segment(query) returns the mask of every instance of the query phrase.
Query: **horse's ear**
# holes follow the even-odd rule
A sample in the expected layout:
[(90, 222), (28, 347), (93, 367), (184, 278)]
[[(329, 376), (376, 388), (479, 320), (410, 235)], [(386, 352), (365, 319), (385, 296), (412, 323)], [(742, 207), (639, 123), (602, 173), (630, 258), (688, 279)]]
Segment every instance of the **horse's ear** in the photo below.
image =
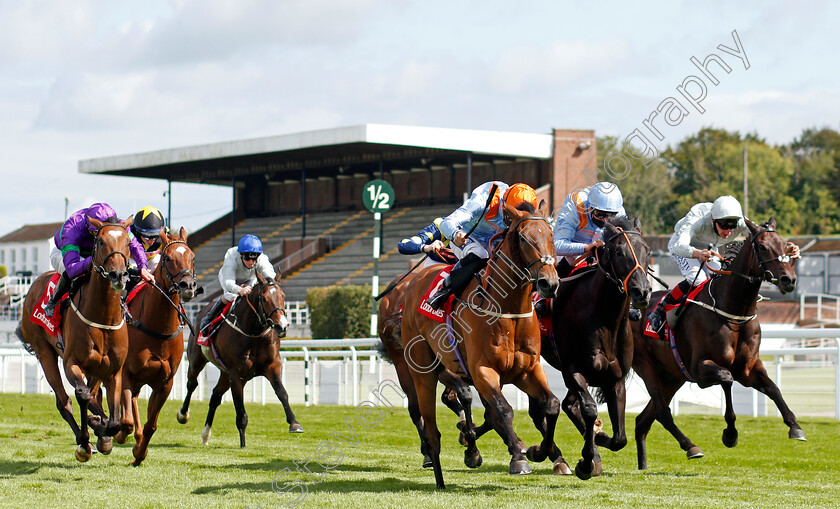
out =
[(183, 227), (181, 227), (179, 233), (180, 240), (186, 241), (188, 237), (188, 234), (185, 228)]
[(161, 227), (159, 232), (159, 236), (164, 243), (168, 243), (169, 239), (165, 227)]
[(261, 273), (257, 272), (256, 273), (257, 279), (258, 281), (261, 285), (266, 283), (266, 279), (263, 277)]
[(538, 211), (543, 217), (549, 217), (549, 212), (548, 208), (547, 203), (544, 199), (541, 199), (539, 204)]
[(751, 233), (754, 235), (758, 232), (758, 228), (757, 225), (750, 220), (746, 218), (744, 218), (744, 220)]
[(128, 229), (133, 223), (133, 216), (129, 216), (126, 220), (121, 223), (122, 226), (126, 229)]
[(103, 224), (103, 222), (98, 220), (98, 219), (88, 216), (87, 215), (87, 219), (90, 224), (97, 230), (102, 228)]
[(767, 224), (770, 228), (776, 229), (777, 225), (777, 223), (775, 219), (772, 216), (768, 219)]
[(641, 227), (641, 222), (639, 218), (640, 217), (634, 217), (633, 226), (634, 229), (640, 233), (642, 232)]

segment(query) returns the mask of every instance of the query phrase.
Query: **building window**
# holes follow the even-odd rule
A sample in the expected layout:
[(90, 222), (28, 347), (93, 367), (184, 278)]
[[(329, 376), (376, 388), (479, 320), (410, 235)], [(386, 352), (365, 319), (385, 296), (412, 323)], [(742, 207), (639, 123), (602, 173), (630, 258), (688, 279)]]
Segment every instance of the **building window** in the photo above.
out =
[(12, 248), (10, 251), (11, 256), (11, 260), (10, 260), (12, 264), (15, 264), (16, 260), (16, 249)]
[(24, 267), (27, 260), (27, 255), (26, 248), (21, 248), (21, 262), (24, 263)]
[(34, 247), (32, 249), (32, 262), (36, 262), (35, 263), (37, 266), (38, 258), (38, 248)]
[(5, 250), (0, 250), (0, 264), (5, 264)]

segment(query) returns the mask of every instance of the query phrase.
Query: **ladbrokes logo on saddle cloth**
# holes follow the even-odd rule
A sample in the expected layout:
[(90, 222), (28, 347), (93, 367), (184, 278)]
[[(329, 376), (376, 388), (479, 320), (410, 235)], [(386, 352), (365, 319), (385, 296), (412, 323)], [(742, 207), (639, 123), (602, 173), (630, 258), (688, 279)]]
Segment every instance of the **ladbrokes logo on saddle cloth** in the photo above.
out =
[[(61, 317), (60, 308), (64, 300), (68, 299), (65, 294), (56, 306), (55, 311), (52, 318), (48, 317), (43, 313), (49, 299), (55, 291), (60, 274), (56, 273), (51, 276), (46, 286), (42, 296), (33, 308), (33, 310), (29, 318), (31, 322), (35, 323), (43, 328), (53, 337), (59, 339), (61, 338)], [(62, 352), (64, 347), (59, 347)]]
[(431, 284), (424, 294), (420, 302), (418, 309), (419, 313), (440, 323), (445, 323), (445, 316), (451, 312), (455, 295), (450, 296), (440, 310), (434, 310), (427, 302), (428, 298), (442, 286), (444, 279), (455, 265), (451, 265), (444, 268), (436, 275)]

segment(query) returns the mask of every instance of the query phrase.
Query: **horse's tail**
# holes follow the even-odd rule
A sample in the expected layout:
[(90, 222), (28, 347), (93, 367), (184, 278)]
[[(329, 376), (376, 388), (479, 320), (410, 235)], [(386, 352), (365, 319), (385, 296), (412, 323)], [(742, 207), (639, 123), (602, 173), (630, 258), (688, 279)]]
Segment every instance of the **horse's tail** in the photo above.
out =
[(22, 344), (22, 345), (27, 352), (32, 355), (36, 355), (35, 351), (31, 344), (27, 341), (23, 334), (22, 326), (19, 322), (14, 332), (17, 337)]
[(606, 403), (606, 398), (603, 389), (600, 387), (592, 387), (590, 392), (598, 405)]
[(388, 351), (385, 347), (384, 343), (381, 339), (376, 343), (375, 347), (377, 351), (380, 358), (386, 361), (391, 364), (393, 364), (393, 360), (390, 355)]

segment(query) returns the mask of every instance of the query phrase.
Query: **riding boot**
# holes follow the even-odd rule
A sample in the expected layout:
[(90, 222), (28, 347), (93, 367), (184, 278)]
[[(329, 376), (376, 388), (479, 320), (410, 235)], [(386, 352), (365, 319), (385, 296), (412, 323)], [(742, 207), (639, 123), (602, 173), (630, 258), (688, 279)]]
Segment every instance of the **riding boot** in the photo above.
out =
[(428, 305), (436, 310), (440, 309), (447, 300), (450, 295), (459, 295), (468, 285), (474, 274), (483, 268), (487, 264), (487, 259), (481, 258), (473, 253), (469, 253), (456, 264), (452, 269), (437, 292), (427, 300)]
[(690, 283), (684, 280), (671, 290), (664, 298), (660, 300), (656, 307), (652, 311), (648, 317), (652, 328), (654, 331), (659, 332), (666, 320), (665, 311), (665, 306), (676, 304), (684, 295), (690, 291), (691, 287)]
[(44, 307), (44, 314), (48, 317), (52, 319), (56, 305), (59, 301), (67, 292), (69, 284), (69, 279), (65, 271), (63, 272), (52, 295)]
[(204, 332), (205, 330), (221, 311), (224, 307), (225, 303), (226, 304), (222, 298), (218, 298), (214, 304), (208, 312), (204, 316), (201, 321), (199, 331)]

